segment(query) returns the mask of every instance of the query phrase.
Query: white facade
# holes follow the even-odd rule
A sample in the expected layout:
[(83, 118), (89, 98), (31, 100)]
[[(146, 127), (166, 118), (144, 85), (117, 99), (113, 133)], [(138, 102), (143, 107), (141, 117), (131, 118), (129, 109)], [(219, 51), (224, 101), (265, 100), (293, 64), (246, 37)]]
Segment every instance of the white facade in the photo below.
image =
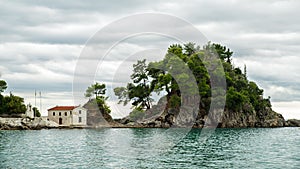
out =
[(29, 104), (28, 103), (27, 108), (25, 113), (26, 117), (33, 118), (34, 118), (34, 111), (32, 110), (32, 106), (33, 105)]
[(86, 125), (87, 123), (87, 109), (86, 109), (82, 107), (76, 107), (73, 111), (72, 121), (72, 125), (82, 125), (82, 124)]
[(86, 126), (87, 122), (87, 110), (84, 108), (80, 106), (57, 106), (50, 109), (48, 109), (48, 118), (47, 120), (56, 122), (58, 124), (62, 126)]

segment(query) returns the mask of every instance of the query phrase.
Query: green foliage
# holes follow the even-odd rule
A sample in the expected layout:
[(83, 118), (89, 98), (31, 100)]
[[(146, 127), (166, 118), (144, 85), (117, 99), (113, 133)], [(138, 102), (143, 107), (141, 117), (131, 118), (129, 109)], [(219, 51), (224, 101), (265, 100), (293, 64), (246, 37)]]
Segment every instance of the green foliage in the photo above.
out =
[(221, 60), (222, 59), (224, 61), (229, 62), (227, 63), (231, 63), (231, 59), (233, 52), (228, 48), (219, 44), (213, 44), (214, 49), (215, 49), (218, 54)]
[(26, 106), (24, 104), (24, 99), (18, 96), (13, 95), (11, 92), (9, 96), (1, 96), (1, 101), (0, 114), (6, 114), (10, 115), (17, 114), (21, 114), (25, 113), (26, 109)]
[(91, 98), (94, 94), (95, 96), (94, 100), (95, 99), (97, 104), (100, 111), (100, 112), (104, 112), (109, 113), (111, 112), (110, 107), (106, 104), (106, 100), (109, 98), (105, 96), (106, 90), (106, 86), (105, 84), (101, 84), (97, 82), (94, 84), (93, 84), (87, 88), (85, 95), (85, 96)]
[(0, 80), (0, 114), (14, 115), (15, 114), (21, 114), (25, 113), (26, 109), (26, 107), (24, 104), (24, 99), (18, 96), (16, 96), (11, 93), (7, 96), (3, 96), (1, 93), (5, 91), (6, 88), (7, 90), (7, 84), (4, 80)]
[[(224, 90), (217, 88), (211, 89), (211, 83), (219, 84), (220, 83), (221, 76), (225, 76), (227, 88), (226, 103), (226, 109), (229, 111), (244, 111), (244, 108), (251, 112), (254, 108), (257, 111), (264, 109), (267, 107), (271, 107), (270, 98), (266, 99), (263, 98), (263, 90), (258, 87), (256, 83), (248, 81), (247, 76), (246, 64), (243, 73), (240, 67), (235, 67), (232, 63), (233, 52), (228, 48), (219, 44), (211, 44), (209, 43), (202, 48), (193, 43), (189, 43), (182, 45), (178, 44), (174, 44), (169, 47), (163, 60), (155, 62), (150, 62), (147, 66), (145, 60), (139, 61), (133, 65), (134, 69), (132, 76), (131, 74), (132, 83), (128, 83), (126, 87), (119, 87), (114, 89), (114, 91), (119, 100), (125, 104), (132, 100), (132, 105), (136, 108), (149, 108), (151, 92), (161, 93), (160, 92), (166, 93), (167, 102), (168, 102), (166, 109), (171, 108), (180, 108), (181, 100), (182, 91), (178, 88), (185, 89), (190, 94), (199, 94), (192, 91), (191, 76), (186, 70), (190, 70), (197, 83), (198, 91), (201, 98), (200, 110), (208, 112), (212, 98), (212, 91), (215, 93), (224, 93)], [(222, 101), (224, 97), (214, 98), (216, 103), (222, 105)], [(213, 57), (210, 57), (216, 54), (220, 57), (220, 60)], [(219, 68), (223, 65), (223, 69)]]
[(129, 116), (130, 120), (135, 121), (141, 119), (145, 116), (145, 113), (143, 109), (137, 108), (135, 109), (131, 112), (130, 112)]
[(196, 52), (197, 50), (195, 46), (197, 44), (193, 43), (189, 42), (190, 43), (184, 44), (184, 52), (185, 50), (184, 54), (188, 56), (190, 56)]
[(95, 96), (96, 99), (99, 95), (100, 97), (104, 95), (105, 95), (106, 89), (106, 88), (105, 84), (100, 84), (97, 82), (94, 84), (93, 84), (87, 88), (85, 95), (85, 97), (89, 97), (89, 98), (93, 96), (94, 94)]
[(170, 108), (179, 108), (181, 104), (181, 98), (180, 97), (176, 95), (172, 95), (169, 100), (169, 104)]
[(106, 103), (106, 99), (103, 97), (99, 97), (99, 95), (96, 99), (97, 104), (100, 111), (101, 112), (110, 113), (111, 112), (110, 108)]
[(147, 70), (149, 75), (151, 79), (152, 77), (151, 85), (151, 89), (154, 91), (159, 92), (164, 91), (168, 93), (169, 96), (171, 92), (171, 82), (174, 81), (172, 77), (166, 70), (167, 68), (166, 69), (167, 60), (163, 60), (158, 62), (153, 62), (149, 63)]
[(37, 107), (33, 107), (32, 109), (34, 113), (34, 117), (41, 117), (41, 114)]
[(151, 97), (151, 93), (153, 89), (149, 80), (148, 72), (145, 58), (144, 60), (138, 60), (136, 64), (133, 65), (133, 72), (131, 76), (131, 78), (133, 82), (132, 83), (128, 83), (126, 87), (118, 87), (114, 89), (114, 92), (117, 97), (118, 95), (119, 103), (123, 103), (125, 106), (128, 102), (132, 101), (132, 105), (137, 109), (150, 109), (153, 100)]
[(115, 89), (114, 87), (114, 92), (116, 96), (117, 96), (119, 100), (118, 104), (123, 103), (124, 106), (128, 104), (130, 101), (128, 94), (128, 89), (125, 87), (116, 87)]
[(137, 108), (142, 108), (150, 109), (151, 107), (151, 103), (153, 100), (151, 97), (151, 87), (150, 82), (148, 78), (148, 75), (146, 61), (145, 59), (143, 60), (139, 60), (136, 62), (138, 63), (133, 65), (133, 73), (131, 76), (132, 81), (133, 79), (133, 83), (129, 83), (127, 87), (128, 91), (128, 95), (130, 100), (133, 100), (132, 105), (136, 107)]
[(4, 80), (0, 80), (0, 94), (6, 90), (7, 88), (7, 84)]
[(232, 110), (234, 111), (238, 111), (242, 110), (242, 106), (246, 103), (248, 102), (247, 96), (246, 96), (241, 93), (237, 91), (236, 90), (234, 87), (229, 87), (229, 89), (227, 91), (226, 100), (226, 104), (227, 108)]

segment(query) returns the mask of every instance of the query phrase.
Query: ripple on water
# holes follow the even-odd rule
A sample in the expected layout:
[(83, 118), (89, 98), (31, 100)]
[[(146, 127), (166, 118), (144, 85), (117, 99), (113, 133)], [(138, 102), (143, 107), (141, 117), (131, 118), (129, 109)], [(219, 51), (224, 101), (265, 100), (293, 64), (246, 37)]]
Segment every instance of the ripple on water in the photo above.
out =
[(15, 131), (0, 131), (0, 168), (285, 168), (297, 168), (300, 164), (300, 130), (296, 128), (254, 129), (218, 129), (204, 142), (200, 137), (201, 129), (192, 129), (187, 136), (181, 139), (182, 134), (186, 131), (180, 130), (152, 129), (109, 129), (63, 130)]

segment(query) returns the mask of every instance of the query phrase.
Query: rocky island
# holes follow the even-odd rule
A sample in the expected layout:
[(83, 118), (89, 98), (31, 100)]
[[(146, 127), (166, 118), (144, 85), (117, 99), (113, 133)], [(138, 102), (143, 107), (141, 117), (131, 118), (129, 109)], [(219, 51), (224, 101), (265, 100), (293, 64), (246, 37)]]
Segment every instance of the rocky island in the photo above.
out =
[[(128, 116), (121, 119), (113, 119), (110, 114), (111, 110), (106, 103), (107, 97), (105, 94), (106, 88), (105, 84), (97, 83), (91, 85), (86, 91), (85, 96), (90, 99), (83, 107), (87, 109), (87, 128), (108, 127), (114, 127), (118, 128), (125, 127), (159, 128), (180, 127), (187, 127), (200, 128), (213, 126), (221, 128), (271, 127), (300, 127), (300, 120), (295, 119), (285, 121), (282, 115), (272, 110), (270, 98), (263, 98), (263, 89), (259, 88), (255, 82), (249, 80), (247, 76), (247, 69), (245, 64), (243, 72), (240, 67), (235, 67), (232, 62), (233, 52), (226, 47), (219, 44), (208, 44), (203, 47), (197, 46), (193, 43), (188, 43), (183, 45), (175, 44), (169, 47), (163, 60), (155, 62), (146, 63), (146, 60), (139, 60), (133, 66), (133, 72), (131, 76), (132, 81), (125, 86), (115, 88), (114, 91), (119, 100), (120, 104), (132, 104), (133, 108), (132, 112)], [(40, 129), (59, 128), (59, 125), (44, 118), (40, 117), (39, 113), (35, 107), (36, 117), (32, 118), (22, 115), (26, 108), (21, 97), (11, 95), (2, 97), (1, 93), (7, 88), (6, 82), (2, 80), (0, 86), (0, 130), (19, 129)], [(163, 95), (154, 105), (153, 93), (163, 93)]]
[[(187, 43), (182, 46), (178, 44), (171, 45), (168, 49), (164, 59), (160, 61), (147, 64), (145, 60), (142, 60), (133, 65), (133, 72), (131, 76), (132, 82), (123, 87), (114, 88), (115, 93), (123, 104), (131, 102), (134, 108), (128, 117), (119, 120), (117, 121), (127, 126), (150, 127), (172, 127), (170, 126), (184, 127), (188, 126), (196, 128), (215, 126), (222, 128), (271, 127), (300, 126), (298, 120), (291, 120), (285, 121), (282, 115), (272, 110), (270, 98), (263, 98), (263, 89), (259, 88), (255, 82), (248, 80), (246, 64), (243, 71), (239, 67), (235, 67), (232, 62), (233, 52), (226, 47), (219, 44), (208, 44), (203, 47), (197, 46), (193, 43)], [(181, 89), (189, 89), (193, 87), (188, 73), (184, 70), (186, 66), (192, 73), (195, 78), (198, 91), (187, 91), (183, 94)], [(157, 105), (151, 106), (151, 92), (162, 92), (167, 94), (159, 100)], [(214, 102), (217, 106), (212, 104), (214, 99), (219, 101), (226, 100), (224, 106), (219, 106), (223, 103)], [(226, 86), (220, 86), (220, 80), (224, 76)], [(220, 60), (214, 60), (211, 53), (215, 53)], [(215, 91), (219, 92), (219, 95), (212, 96)], [(226, 94), (222, 95), (223, 89), (226, 89)], [(195, 109), (195, 104), (200, 106)], [(217, 87), (213, 86), (213, 83), (217, 84)], [(218, 69), (221, 64), (222, 70)], [(214, 106), (212, 110), (209, 109)]]

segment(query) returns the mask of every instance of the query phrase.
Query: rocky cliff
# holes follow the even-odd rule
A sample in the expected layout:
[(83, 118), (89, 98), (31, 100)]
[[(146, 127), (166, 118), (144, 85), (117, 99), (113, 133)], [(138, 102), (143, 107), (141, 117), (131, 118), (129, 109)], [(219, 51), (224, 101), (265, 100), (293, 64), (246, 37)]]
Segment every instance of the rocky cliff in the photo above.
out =
[(122, 124), (115, 122), (109, 113), (104, 111), (99, 110), (99, 108), (95, 100), (89, 100), (83, 107), (87, 109), (87, 126), (92, 127), (106, 127), (117, 126), (115, 127), (122, 125)]
[(273, 111), (270, 107), (266, 107), (259, 111), (258, 112), (252, 109), (249, 111), (230, 111), (221, 109), (212, 111), (209, 115), (203, 110), (196, 112), (188, 107), (179, 109), (180, 111), (173, 109), (169, 109), (165, 113), (165, 108), (167, 103), (165, 99), (161, 99), (156, 106), (155, 105), (150, 109), (145, 112), (145, 116), (135, 121), (134, 121), (127, 117), (119, 121), (119, 122), (128, 126), (147, 127), (159, 127), (167, 128), (172, 126), (175, 127), (188, 127), (201, 128), (205, 126), (216, 126), (220, 128), (235, 128), (258, 127), (274, 127), (295, 126), (299, 125), (300, 127), (300, 122), (296, 120), (290, 120), (286, 122), (282, 115)]

